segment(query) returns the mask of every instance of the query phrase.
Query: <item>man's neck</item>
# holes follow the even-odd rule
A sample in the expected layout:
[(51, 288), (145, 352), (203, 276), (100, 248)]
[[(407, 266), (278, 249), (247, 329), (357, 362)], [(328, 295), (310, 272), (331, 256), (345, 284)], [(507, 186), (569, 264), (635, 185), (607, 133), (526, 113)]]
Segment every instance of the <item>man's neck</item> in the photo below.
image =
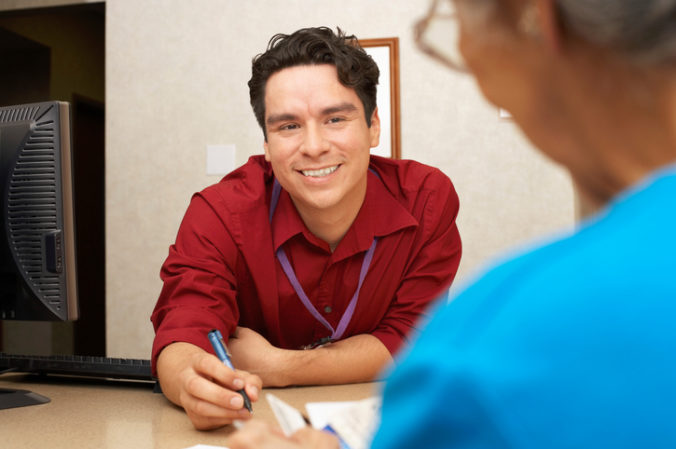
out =
[(332, 252), (334, 251), (355, 220), (365, 199), (366, 191), (364, 187), (363, 192), (359, 192), (352, 198), (346, 198), (338, 204), (329, 209), (318, 209), (306, 207), (301, 204), (297, 204), (295, 200), (291, 198), (304, 223), (313, 234), (328, 244)]

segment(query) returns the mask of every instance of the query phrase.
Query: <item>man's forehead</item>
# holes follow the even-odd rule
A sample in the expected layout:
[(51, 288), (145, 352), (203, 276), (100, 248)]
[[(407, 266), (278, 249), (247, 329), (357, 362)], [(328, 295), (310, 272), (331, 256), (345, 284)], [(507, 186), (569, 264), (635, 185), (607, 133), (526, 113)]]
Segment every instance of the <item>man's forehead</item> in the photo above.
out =
[(295, 91), (294, 94), (298, 94), (311, 89), (328, 90), (334, 89), (340, 91), (348, 90), (354, 92), (353, 87), (348, 87), (342, 84), (339, 79), (337, 70), (335, 66), (328, 64), (323, 64), (319, 65), (302, 65), (285, 68), (274, 73), (267, 79), (265, 92), (266, 96), (272, 93), (276, 94), (281, 91)]
[(266, 108), (266, 116), (283, 113), (288, 114), (294, 111), (311, 110), (313, 114), (324, 114), (341, 111), (346, 112), (359, 109), (363, 107), (354, 89), (343, 85), (338, 79), (337, 72), (334, 66), (326, 64), (310, 66), (296, 66), (280, 70), (269, 78), (266, 86), (264, 99)]

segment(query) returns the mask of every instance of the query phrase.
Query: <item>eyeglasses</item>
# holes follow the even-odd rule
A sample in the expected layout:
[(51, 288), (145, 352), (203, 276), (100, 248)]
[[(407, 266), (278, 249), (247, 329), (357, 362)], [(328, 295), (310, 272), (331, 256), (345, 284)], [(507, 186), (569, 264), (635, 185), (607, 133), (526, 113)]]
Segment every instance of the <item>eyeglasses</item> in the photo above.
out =
[(414, 29), (415, 42), (420, 50), (454, 70), (464, 72), (468, 72), (465, 62), (459, 50), (460, 27), (452, 0), (433, 0), (430, 8), (427, 14), (415, 24)]

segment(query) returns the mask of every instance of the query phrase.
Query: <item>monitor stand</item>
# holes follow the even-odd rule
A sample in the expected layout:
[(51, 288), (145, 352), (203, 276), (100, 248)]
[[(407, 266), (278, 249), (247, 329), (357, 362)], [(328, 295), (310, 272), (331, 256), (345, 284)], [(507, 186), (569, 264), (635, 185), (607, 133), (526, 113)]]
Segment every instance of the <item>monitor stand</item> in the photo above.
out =
[(9, 389), (4, 389), (0, 388), (0, 410), (4, 409), (41, 404), (50, 402), (49, 398), (27, 390)]

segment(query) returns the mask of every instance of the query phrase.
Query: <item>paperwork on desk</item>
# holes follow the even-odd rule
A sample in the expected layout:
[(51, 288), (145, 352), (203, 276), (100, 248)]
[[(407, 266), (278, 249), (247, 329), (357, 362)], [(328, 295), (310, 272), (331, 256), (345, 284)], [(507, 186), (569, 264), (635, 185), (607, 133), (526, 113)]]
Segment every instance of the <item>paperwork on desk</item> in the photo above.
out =
[[(340, 441), (341, 449), (365, 449), (369, 447), (374, 432), (379, 422), (381, 399), (377, 396), (358, 401), (320, 402), (306, 403), (306, 409), (309, 420), (313, 428), (331, 432), (337, 436)], [(285, 434), (289, 436), (307, 425), (306, 421), (301, 412), (272, 394), (268, 393), (266, 398), (280, 426)], [(227, 449), (226, 447), (202, 445), (197, 445), (185, 449)]]
[[(342, 447), (348, 449), (366, 449), (369, 445), (379, 420), (381, 399), (377, 396), (358, 401), (332, 402), (316, 402), (306, 404), (306, 408), (311, 425), (315, 428), (332, 432), (341, 440)], [(297, 410), (272, 394), (268, 393), (266, 397), (283, 431), (288, 436), (306, 425), (303, 415)]]

